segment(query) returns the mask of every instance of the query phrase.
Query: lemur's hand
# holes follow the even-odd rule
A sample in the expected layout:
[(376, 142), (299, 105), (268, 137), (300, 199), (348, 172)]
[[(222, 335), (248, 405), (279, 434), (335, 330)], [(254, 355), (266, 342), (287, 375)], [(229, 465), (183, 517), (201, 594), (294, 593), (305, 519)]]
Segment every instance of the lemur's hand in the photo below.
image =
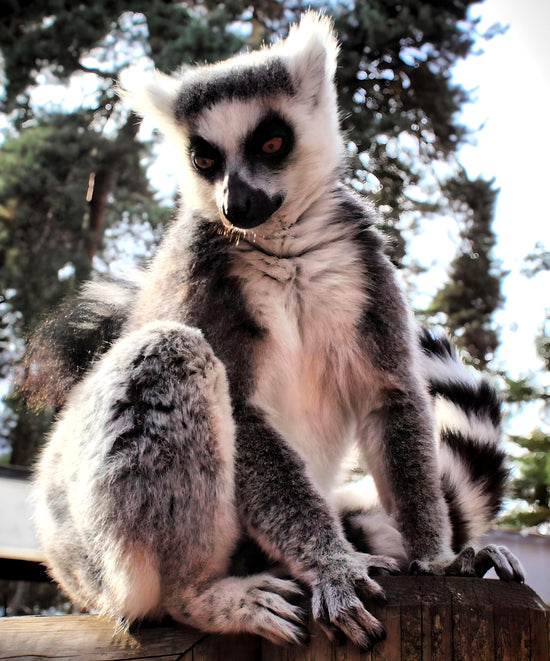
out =
[(469, 577), (482, 577), (493, 567), (500, 580), (524, 582), (524, 572), (520, 562), (506, 547), (502, 546), (489, 545), (476, 552), (471, 546), (464, 549), (451, 561), (447, 560), (421, 561), (417, 559), (410, 564), (409, 573), (415, 575), (443, 575)]
[(355, 644), (364, 651), (372, 650), (373, 644), (385, 638), (385, 632), (380, 622), (364, 608), (361, 599), (374, 598), (386, 599), (382, 588), (368, 575), (372, 569), (382, 569), (394, 574), (399, 572), (398, 564), (391, 558), (380, 556), (373, 556), (357, 552), (351, 552), (331, 559), (323, 569), (319, 578), (312, 587), (312, 606), (313, 616), (332, 641), (341, 631)]

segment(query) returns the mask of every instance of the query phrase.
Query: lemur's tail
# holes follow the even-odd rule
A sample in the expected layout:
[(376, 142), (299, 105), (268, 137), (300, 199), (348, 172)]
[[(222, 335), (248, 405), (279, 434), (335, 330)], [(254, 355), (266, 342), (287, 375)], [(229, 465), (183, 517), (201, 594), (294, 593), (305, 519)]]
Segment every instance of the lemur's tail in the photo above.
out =
[(420, 339), (424, 362), (424, 371), (433, 398), (440, 443), (439, 456), (442, 487), (448, 504), (453, 530), (452, 548), (456, 553), (484, 532), (500, 509), (508, 473), (506, 466), (506, 455), (500, 445), (500, 400), (493, 386), (474, 370), (465, 366), (446, 335), (423, 329), (420, 335)]
[(86, 282), (77, 296), (69, 298), (49, 317), (42, 322), (28, 343), (24, 360), (24, 376), (19, 387), (29, 405), (36, 408), (52, 407), (58, 409), (62, 406), (71, 387), (80, 380), (97, 356), (101, 355), (121, 333), (140, 285), (141, 274), (137, 271), (126, 274), (124, 278), (117, 280), (107, 279), (97, 282)]

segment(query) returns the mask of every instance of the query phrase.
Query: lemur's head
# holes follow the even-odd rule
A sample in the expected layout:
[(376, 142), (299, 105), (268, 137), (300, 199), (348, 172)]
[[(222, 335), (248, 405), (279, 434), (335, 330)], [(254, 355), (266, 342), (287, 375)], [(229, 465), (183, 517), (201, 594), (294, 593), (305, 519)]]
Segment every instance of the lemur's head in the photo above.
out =
[(332, 180), (342, 157), (343, 145), (339, 127), (334, 80), (338, 47), (329, 19), (314, 13), (303, 15), (299, 25), (292, 28), (287, 39), (269, 47), (212, 65), (188, 67), (172, 77), (157, 73), (137, 84), (123, 84), (123, 93), (140, 114), (151, 117), (177, 149), (184, 203), (206, 217), (220, 219), (228, 227), (249, 229), (271, 221), (283, 226), (294, 222)]

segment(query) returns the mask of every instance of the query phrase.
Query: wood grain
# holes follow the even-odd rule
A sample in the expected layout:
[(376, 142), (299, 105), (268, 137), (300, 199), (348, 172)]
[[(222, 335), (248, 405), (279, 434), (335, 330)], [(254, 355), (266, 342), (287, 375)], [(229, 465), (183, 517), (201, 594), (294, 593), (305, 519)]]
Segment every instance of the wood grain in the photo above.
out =
[(528, 586), (494, 580), (401, 576), (379, 578), (388, 596), (387, 604), (370, 603), (366, 606), (385, 624), (387, 638), (370, 652), (362, 652), (351, 644), (331, 645), (321, 629), (310, 621), (311, 641), (307, 647), (281, 647), (251, 635), (213, 636), (171, 623), (142, 626), (128, 633), (115, 634), (113, 623), (94, 615), (0, 618), (0, 659), (38, 660), (43, 659), (89, 661), (159, 659), (166, 661), (486, 661), (549, 661), (549, 611), (540, 598)]

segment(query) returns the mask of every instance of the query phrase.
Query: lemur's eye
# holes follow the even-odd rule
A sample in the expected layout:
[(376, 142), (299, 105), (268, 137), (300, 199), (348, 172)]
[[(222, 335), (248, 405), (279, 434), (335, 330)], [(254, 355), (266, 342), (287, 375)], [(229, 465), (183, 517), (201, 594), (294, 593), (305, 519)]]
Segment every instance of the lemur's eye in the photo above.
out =
[(245, 143), (245, 155), (252, 166), (260, 163), (264, 166), (276, 169), (280, 167), (292, 150), (294, 145), (294, 132), (289, 123), (280, 116), (274, 113), (269, 113), (248, 136)]
[(266, 141), (263, 145), (261, 149), (263, 153), (268, 154), (273, 154), (278, 152), (282, 148), (283, 144), (283, 137), (274, 137)]
[(205, 176), (211, 177), (216, 175), (220, 169), (223, 163), (223, 157), (221, 152), (214, 146), (199, 136), (193, 136), (190, 140), (189, 149), (191, 162), (196, 169), (198, 171)]
[(214, 167), (215, 163), (216, 163), (214, 159), (201, 156), (197, 155), (193, 155), (193, 161), (194, 165), (200, 170), (204, 171), (209, 170)]

